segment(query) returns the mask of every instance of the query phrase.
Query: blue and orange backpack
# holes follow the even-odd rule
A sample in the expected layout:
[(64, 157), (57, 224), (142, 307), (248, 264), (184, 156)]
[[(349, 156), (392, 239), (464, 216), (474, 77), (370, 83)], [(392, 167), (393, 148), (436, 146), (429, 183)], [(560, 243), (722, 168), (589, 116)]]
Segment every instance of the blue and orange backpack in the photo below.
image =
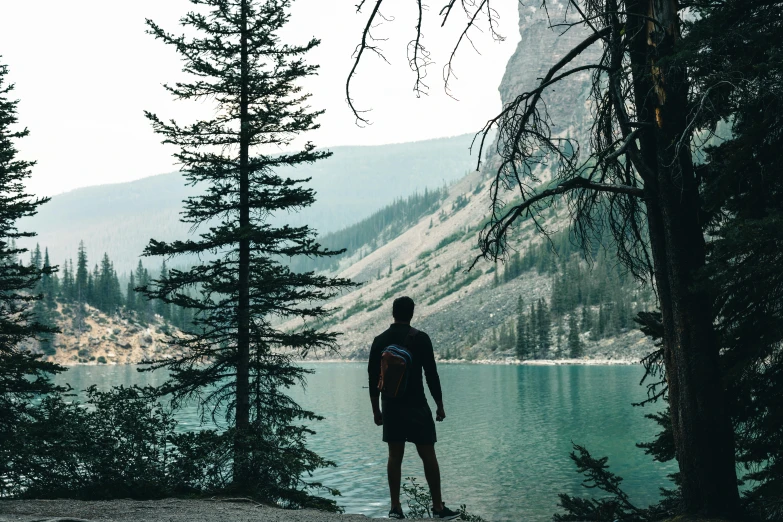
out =
[(411, 342), (413, 338), (419, 331), (411, 327), (402, 346), (394, 344), (388, 346), (381, 352), (381, 368), (378, 388), (384, 398), (391, 399), (398, 398), (404, 395), (407, 387), (408, 377), (412, 363), (412, 355), (409, 348)]

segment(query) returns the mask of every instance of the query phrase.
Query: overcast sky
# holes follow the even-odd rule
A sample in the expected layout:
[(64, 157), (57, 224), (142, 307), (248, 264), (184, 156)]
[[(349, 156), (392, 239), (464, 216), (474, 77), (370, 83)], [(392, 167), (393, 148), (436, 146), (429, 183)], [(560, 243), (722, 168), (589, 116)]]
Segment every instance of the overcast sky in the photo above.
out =
[[(28, 188), (37, 195), (52, 195), (83, 186), (128, 181), (178, 169), (171, 157), (173, 149), (162, 145), (143, 116), (143, 109), (186, 122), (211, 106), (198, 107), (172, 100), (160, 85), (180, 78), (181, 63), (173, 50), (145, 33), (144, 19), (149, 17), (168, 30), (179, 33), (178, 18), (191, 7), (187, 0), (0, 0), (0, 60), (10, 67), (10, 81), (16, 84), (20, 124), (30, 128), (31, 135), (18, 143), (22, 157), (38, 161)], [(354, 98), (359, 108), (370, 110), (371, 127), (358, 128), (345, 102), (344, 82), (351, 65), (351, 51), (359, 41), (366, 14), (355, 14), (356, 0), (295, 0), (290, 23), (284, 34), (286, 41), (298, 44), (316, 36), (323, 44), (310, 54), (309, 62), (321, 65), (320, 74), (304, 86), (313, 93), (312, 107), (327, 110), (320, 120), (322, 128), (307, 137), (320, 146), (384, 144), (449, 136), (478, 130), (501, 107), (497, 87), (518, 40), (516, 0), (504, 0), (499, 31), (507, 40), (497, 43), (485, 33), (474, 33), (474, 40), (481, 56), (466, 45), (458, 56), (452, 92), (459, 102), (443, 94), (442, 67), (465, 19), (455, 17), (445, 29), (440, 28), (432, 11), (423, 32), (436, 61), (429, 71), (430, 95), (417, 100), (412, 91), (414, 78), (407, 66), (406, 45), (412, 36), (416, 12), (414, 0), (387, 0), (386, 16), (395, 20), (375, 29), (376, 36), (390, 39), (382, 43), (391, 66), (368, 54), (355, 81)], [(432, 10), (439, 8), (441, 0), (430, 0)]]

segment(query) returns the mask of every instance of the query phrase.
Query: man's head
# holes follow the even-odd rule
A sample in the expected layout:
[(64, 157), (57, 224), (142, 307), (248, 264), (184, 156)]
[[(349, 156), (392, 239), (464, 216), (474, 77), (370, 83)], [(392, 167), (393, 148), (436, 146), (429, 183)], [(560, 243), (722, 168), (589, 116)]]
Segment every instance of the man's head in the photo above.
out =
[(409, 323), (413, 317), (414, 309), (414, 301), (409, 297), (403, 296), (394, 300), (392, 314), (396, 322), (405, 323)]

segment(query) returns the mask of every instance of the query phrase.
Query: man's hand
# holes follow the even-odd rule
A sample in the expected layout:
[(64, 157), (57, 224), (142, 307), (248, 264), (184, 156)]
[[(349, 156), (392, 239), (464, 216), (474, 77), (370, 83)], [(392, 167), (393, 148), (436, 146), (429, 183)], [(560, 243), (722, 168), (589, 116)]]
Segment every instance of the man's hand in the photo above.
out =
[(436, 415), (436, 420), (439, 422), (443, 421), (446, 417), (445, 411), (442, 402), (441, 404), (437, 404)]
[(380, 399), (379, 395), (370, 395), (371, 402), (374, 419), (374, 423), (378, 426), (382, 426), (383, 422), (382, 412), (380, 406)]

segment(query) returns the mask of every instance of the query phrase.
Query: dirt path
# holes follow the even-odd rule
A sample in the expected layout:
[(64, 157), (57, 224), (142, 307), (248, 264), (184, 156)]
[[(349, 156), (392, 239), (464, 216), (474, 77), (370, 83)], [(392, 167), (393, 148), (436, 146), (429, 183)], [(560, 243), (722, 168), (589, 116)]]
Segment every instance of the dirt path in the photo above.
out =
[(141, 521), (158, 522), (274, 522), (368, 522), (372, 520), (362, 515), (342, 515), (312, 510), (286, 510), (245, 502), (226, 500), (194, 500), (168, 499), (156, 501), (135, 501), (126, 499), (109, 501), (47, 500), (0, 500), (0, 522), (74, 522), (79, 521), (102, 522), (137, 522)]

